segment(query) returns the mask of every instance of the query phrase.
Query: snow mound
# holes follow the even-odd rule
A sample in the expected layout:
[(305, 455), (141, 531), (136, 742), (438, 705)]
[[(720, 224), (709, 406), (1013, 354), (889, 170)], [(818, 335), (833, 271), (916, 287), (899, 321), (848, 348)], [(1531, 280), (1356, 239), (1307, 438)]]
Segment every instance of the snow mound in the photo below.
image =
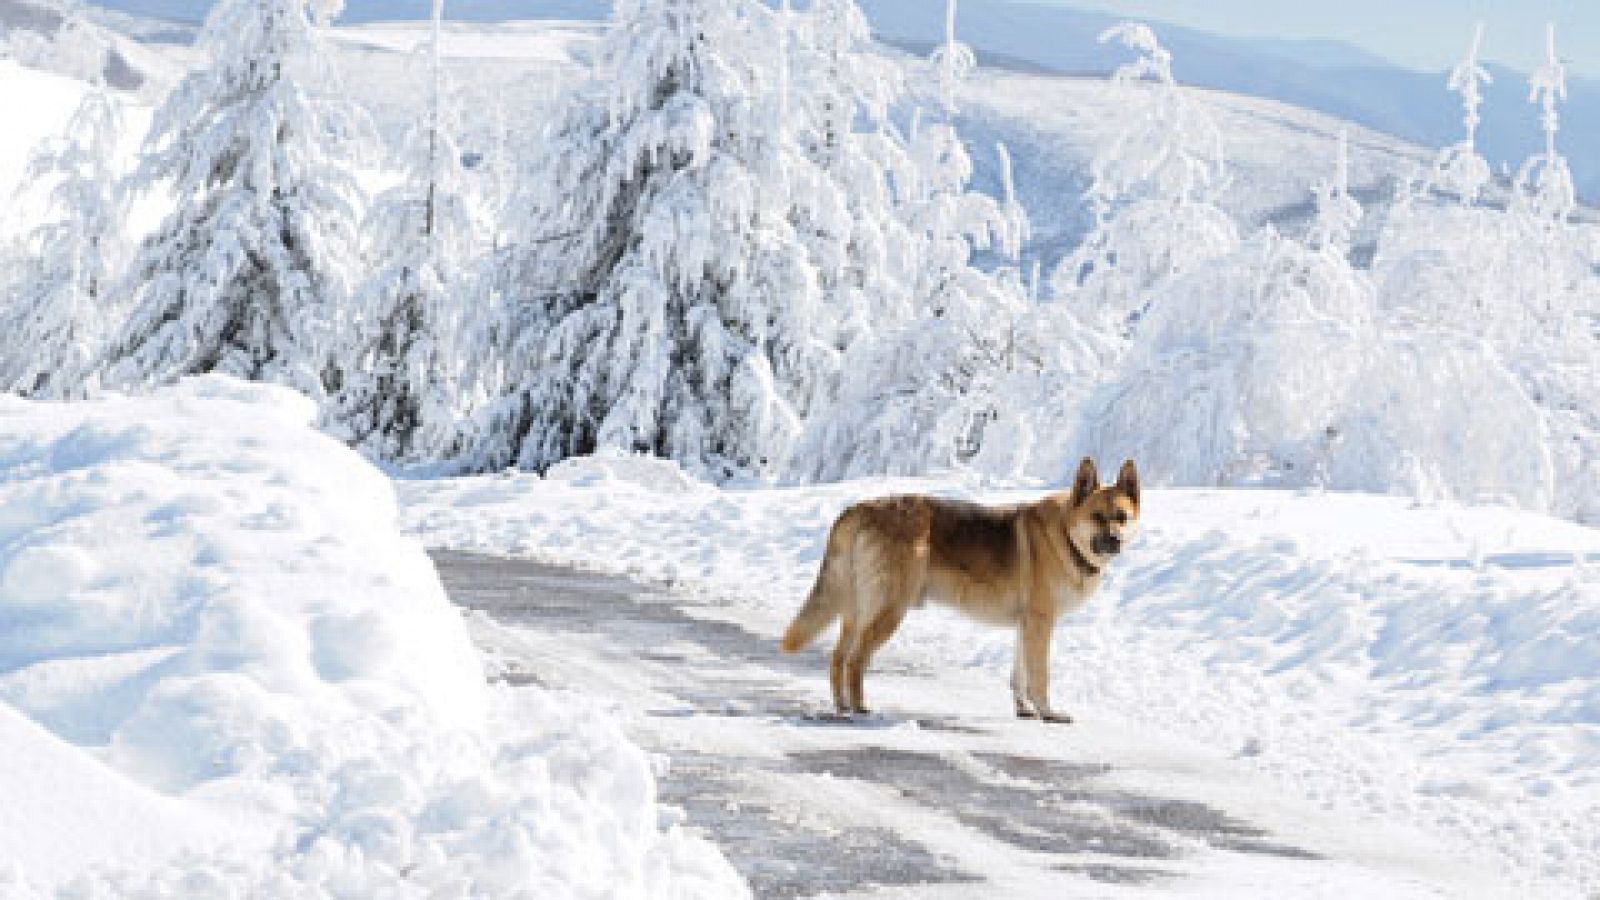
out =
[(677, 462), (656, 457), (634, 455), (615, 450), (610, 450), (587, 456), (571, 457), (551, 467), (544, 476), (549, 480), (580, 486), (593, 486), (609, 482), (628, 485), (650, 491), (669, 494), (679, 494), (710, 490), (709, 486), (687, 474)]
[[(0, 398), (0, 619), (8, 638), (0, 652), (0, 736), (10, 760), (25, 747), (60, 772), (99, 766), (118, 810), (155, 810), (89, 823), (77, 868), (39, 855), (37, 837), (0, 827), (0, 872), (10, 867), (12, 884), (82, 896), (299, 896), (570, 895), (659, 896), (658, 888), (701, 896), (739, 896), (746, 890), (715, 849), (659, 824), (649, 760), (581, 699), (486, 685), (481, 661), (420, 544), (398, 533), (395, 493), (386, 479), (347, 448), (313, 430), (312, 401), (286, 390), (215, 376), (193, 379), (140, 398), (110, 398), (67, 406)], [(222, 814), (250, 825), (220, 836), (204, 822)], [(54, 734), (28, 733), (13, 708)], [(132, 858), (115, 850), (131, 845), (153, 848)]]

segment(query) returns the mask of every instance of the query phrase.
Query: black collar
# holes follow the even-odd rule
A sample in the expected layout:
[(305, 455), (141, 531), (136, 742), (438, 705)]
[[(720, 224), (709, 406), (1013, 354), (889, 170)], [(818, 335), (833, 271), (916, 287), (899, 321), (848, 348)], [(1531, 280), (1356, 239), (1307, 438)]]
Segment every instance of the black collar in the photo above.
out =
[(1101, 573), (1101, 568), (1096, 566), (1087, 559), (1077, 546), (1075, 541), (1069, 532), (1066, 538), (1073, 560), (1079, 567), (1087, 571), (1090, 577), (1098, 577)]

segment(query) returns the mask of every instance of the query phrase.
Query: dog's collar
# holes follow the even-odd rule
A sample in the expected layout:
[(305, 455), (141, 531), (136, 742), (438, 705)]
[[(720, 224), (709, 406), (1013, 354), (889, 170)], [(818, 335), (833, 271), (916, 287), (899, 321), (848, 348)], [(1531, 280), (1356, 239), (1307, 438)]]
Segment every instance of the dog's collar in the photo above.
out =
[(1098, 577), (1101, 573), (1101, 568), (1095, 565), (1081, 552), (1070, 532), (1065, 538), (1075, 564), (1087, 571), (1090, 577)]

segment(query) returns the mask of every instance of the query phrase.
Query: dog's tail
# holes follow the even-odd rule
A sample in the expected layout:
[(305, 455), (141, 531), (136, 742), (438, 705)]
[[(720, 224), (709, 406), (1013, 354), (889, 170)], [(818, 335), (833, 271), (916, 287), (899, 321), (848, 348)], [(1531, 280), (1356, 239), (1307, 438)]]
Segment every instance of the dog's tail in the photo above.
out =
[(796, 653), (805, 647), (839, 615), (846, 593), (850, 576), (849, 549), (850, 537), (854, 531), (854, 523), (850, 521), (852, 512), (848, 509), (833, 525), (816, 579), (805, 602), (785, 632), (780, 645), (784, 653)]

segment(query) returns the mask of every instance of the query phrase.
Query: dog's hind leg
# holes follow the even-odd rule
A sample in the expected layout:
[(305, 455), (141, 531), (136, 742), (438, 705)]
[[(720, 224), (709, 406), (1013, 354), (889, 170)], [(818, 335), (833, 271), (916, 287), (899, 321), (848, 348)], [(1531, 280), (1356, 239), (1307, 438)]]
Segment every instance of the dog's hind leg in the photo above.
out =
[(1028, 683), (1025, 659), (1024, 628), (1019, 621), (1016, 631), (1013, 668), (1010, 683), (1016, 716), (1020, 718), (1037, 718), (1038, 714), (1028, 698)]
[(852, 705), (846, 693), (846, 670), (854, 646), (858, 639), (857, 622), (853, 616), (841, 617), (836, 643), (831, 657), (829, 673), (831, 689), (836, 710), (840, 715), (848, 715), (851, 711)]
[(862, 628), (847, 663), (849, 698), (853, 712), (863, 714), (870, 712), (864, 701), (864, 675), (873, 655), (889, 638), (900, 625), (907, 611), (905, 606), (898, 603), (891, 603), (883, 608), (872, 621)]
[(870, 620), (865, 621), (847, 662), (849, 698), (854, 713), (865, 713), (869, 711), (864, 698), (864, 676), (872, 658), (898, 628), (912, 605), (922, 594), (926, 553), (914, 548), (908, 560), (891, 563), (889, 575), (880, 579), (879, 605), (872, 611)]

